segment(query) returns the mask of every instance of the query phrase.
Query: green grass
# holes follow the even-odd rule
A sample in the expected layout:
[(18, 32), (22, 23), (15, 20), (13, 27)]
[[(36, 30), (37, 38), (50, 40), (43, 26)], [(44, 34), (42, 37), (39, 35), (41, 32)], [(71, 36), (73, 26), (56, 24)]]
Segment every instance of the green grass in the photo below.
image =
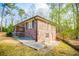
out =
[[(51, 55), (51, 53), (39, 51), (36, 50), (27, 46), (22, 45), (20, 42), (15, 44), (13, 43), (6, 43), (1, 41), (4, 41), (0, 39), (0, 56), (40, 56)], [(15, 39), (15, 41), (16, 41), (16, 40)]]
[(79, 55), (79, 53), (71, 47), (66, 44), (62, 42), (60, 42), (60, 44), (52, 49), (52, 50), (48, 52), (44, 52), (35, 50), (34, 49), (27, 46), (25, 46), (19, 43), (16, 44), (12, 43), (7, 43), (3, 42), (1, 43), (2, 40), (0, 40), (0, 56), (50, 56), (54, 55), (54, 56), (67, 55), (72, 55), (70, 56), (75, 55)]
[(72, 48), (72, 47), (61, 41), (59, 45), (53, 48), (55, 49), (52, 50), (53, 54), (53, 55), (62, 56), (74, 56), (79, 55), (79, 52)]

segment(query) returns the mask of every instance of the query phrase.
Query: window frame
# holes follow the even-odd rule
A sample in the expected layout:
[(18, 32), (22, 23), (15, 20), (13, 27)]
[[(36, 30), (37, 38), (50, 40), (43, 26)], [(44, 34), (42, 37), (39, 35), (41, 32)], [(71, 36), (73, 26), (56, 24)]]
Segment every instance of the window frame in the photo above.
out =
[(45, 37), (48, 38), (49, 38), (49, 33), (46, 33)]
[(34, 24), (34, 20), (33, 20), (27, 23), (27, 29), (33, 29), (35, 25)]

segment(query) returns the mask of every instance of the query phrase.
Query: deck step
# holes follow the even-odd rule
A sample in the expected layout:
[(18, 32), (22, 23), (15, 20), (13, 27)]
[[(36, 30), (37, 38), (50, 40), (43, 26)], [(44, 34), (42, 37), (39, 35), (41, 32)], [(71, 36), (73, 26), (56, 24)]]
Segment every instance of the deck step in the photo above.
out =
[(32, 41), (28, 41), (18, 40), (21, 42), (25, 45), (35, 49), (38, 50), (42, 49), (46, 46), (37, 42)]
[(23, 44), (32, 48), (36, 49), (37, 50), (42, 49), (46, 46), (43, 44), (39, 43), (32, 39), (34, 38), (30, 37), (16, 37), (18, 36), (14, 37), (18, 40)]
[(16, 36), (15, 38), (22, 40), (34, 40), (32, 37), (28, 36), (24, 37), (20, 37)]

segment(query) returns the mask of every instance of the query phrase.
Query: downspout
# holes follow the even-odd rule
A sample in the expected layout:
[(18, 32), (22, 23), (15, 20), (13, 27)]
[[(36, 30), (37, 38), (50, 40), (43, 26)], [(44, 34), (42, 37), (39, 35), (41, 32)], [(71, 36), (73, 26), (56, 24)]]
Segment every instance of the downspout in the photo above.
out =
[(36, 43), (38, 40), (38, 23), (36, 18), (34, 16), (34, 18), (36, 21)]

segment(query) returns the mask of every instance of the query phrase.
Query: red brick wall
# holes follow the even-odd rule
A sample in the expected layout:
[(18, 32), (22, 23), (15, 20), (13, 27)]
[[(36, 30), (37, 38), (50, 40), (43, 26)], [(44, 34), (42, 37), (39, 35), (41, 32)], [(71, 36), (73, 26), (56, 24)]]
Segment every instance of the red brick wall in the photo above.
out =
[(34, 39), (36, 40), (36, 24), (37, 24), (35, 19), (34, 24), (34, 28), (30, 29), (27, 29), (25, 33), (25, 36), (30, 36)]
[[(38, 25), (38, 42), (40, 42), (51, 41), (55, 39), (57, 38), (55, 37), (56, 35), (55, 27), (50, 25), (51, 24), (46, 23), (42, 21), (39, 20), (37, 21)], [(48, 39), (47, 37), (46, 39), (46, 33), (50, 34), (49, 35)]]
[(28, 29), (25, 34), (25, 36), (30, 36), (34, 39), (36, 40), (36, 30), (34, 29)]

